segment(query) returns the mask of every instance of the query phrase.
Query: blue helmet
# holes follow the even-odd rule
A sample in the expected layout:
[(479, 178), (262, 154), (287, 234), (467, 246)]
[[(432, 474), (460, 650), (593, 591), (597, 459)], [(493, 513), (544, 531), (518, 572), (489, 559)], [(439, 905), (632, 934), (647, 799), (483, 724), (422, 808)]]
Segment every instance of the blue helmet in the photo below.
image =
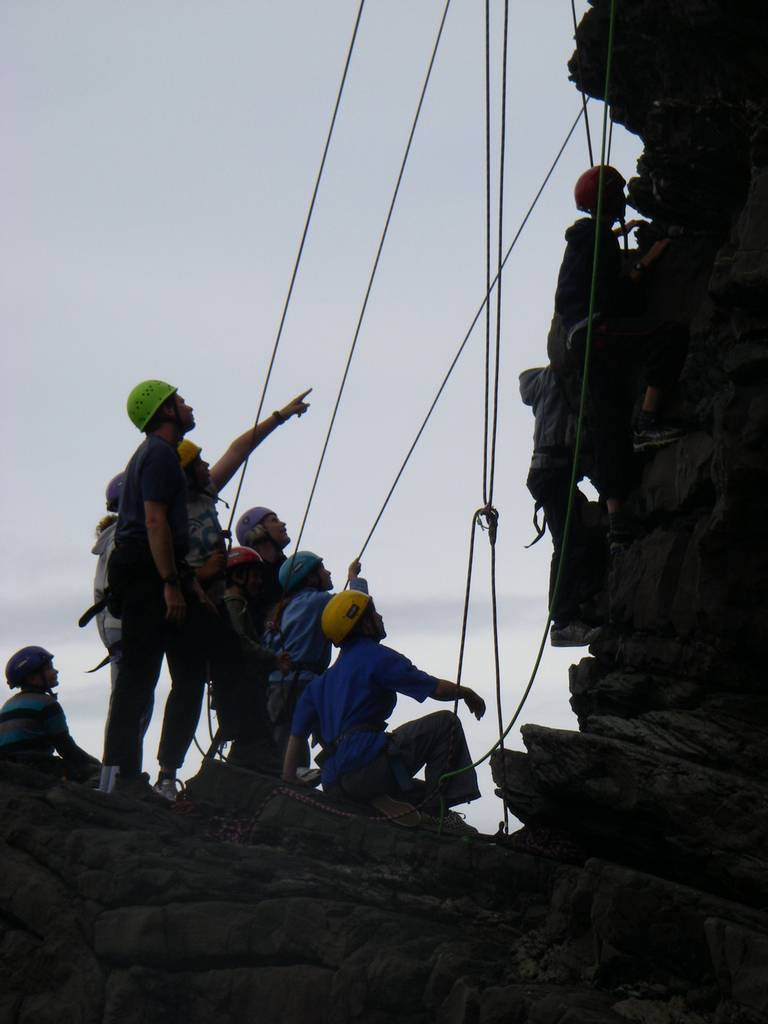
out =
[(271, 509), (264, 507), (253, 507), (242, 514), (237, 523), (235, 530), (238, 542), (242, 546), (252, 546), (248, 539), (251, 532), (268, 515), (275, 514)]
[(305, 550), (297, 552), (286, 559), (281, 566), (279, 572), (279, 583), (285, 594), (290, 593), (298, 588), (311, 571), (322, 562), (322, 557), (310, 551)]
[(10, 688), (20, 687), (27, 677), (41, 670), (53, 660), (54, 655), (41, 646), (27, 646), (16, 652), (9, 660), (5, 670), (6, 680)]

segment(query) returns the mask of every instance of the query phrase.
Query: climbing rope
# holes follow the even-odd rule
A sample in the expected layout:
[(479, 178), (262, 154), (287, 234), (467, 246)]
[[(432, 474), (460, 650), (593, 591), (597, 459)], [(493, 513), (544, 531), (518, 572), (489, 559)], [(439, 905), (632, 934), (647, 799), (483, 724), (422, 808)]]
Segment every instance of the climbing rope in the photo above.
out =
[[(588, 387), (594, 312), (596, 301), (597, 279), (600, 251), (600, 231), (596, 229), (593, 257), (581, 392), (567, 507), (560, 556), (552, 595), (542, 636), (529, 680), (513, 715), (499, 740), (481, 757), (465, 768), (446, 773), (440, 779), (441, 783), (466, 771), (476, 768), (489, 758), (501, 745), (516, 723), (534, 684), (540, 666), (552, 619), (552, 610), (558, 595), (569, 541), (575, 494), (579, 477), (579, 467), (584, 419)], [(604, 193), (604, 171), (608, 133), (608, 103), (603, 108), (600, 168), (598, 178), (598, 199), (595, 217), (597, 224), (601, 223)], [(608, 96), (611, 76), (615, 25), (615, 0), (611, 0), (607, 50), (604, 96)]]
[[(443, 378), (420, 426), (400, 466), (358, 554), (358, 560), (362, 558), (384, 514), (405, 470), (450, 379), (467, 345), (477, 323), (486, 308), (498, 278), (498, 274), (492, 281), (461, 342)], [(520, 224), (507, 250), (501, 265), (502, 269), (506, 264), (560, 160), (583, 114), (580, 109)]]
[(451, 1), (446, 0), (416, 110), (411, 127), (395, 186), (364, 297), (329, 424), (297, 538), (295, 550), (299, 550), (304, 530), (314, 498), (319, 478), (325, 458), (352, 361), (357, 345), (368, 303), (393, 214), (432, 72)]
[[(252, 438), (249, 448), (253, 446), (268, 387), (280, 342), (311, 221), (342, 97), (364, 7), (365, 0), (360, 0), (359, 6), (329, 127), (309, 207), (281, 315), (277, 332), (260, 398), (254, 423)], [(231, 510), (227, 529), (229, 536), (229, 546), (231, 547), (231, 531), (250, 456), (250, 451), (243, 464)]]
[[(488, 474), (489, 481), (486, 509), (491, 556), (490, 586), (492, 613), (492, 631), (494, 655), (495, 689), (500, 748), (503, 750), (503, 733), (504, 725), (502, 701), (498, 625), (496, 577), (496, 540), (499, 515), (493, 504), (495, 475), (501, 342), (501, 324), (502, 302), (504, 178), (506, 139), (506, 104), (509, 2), (505, 0), (504, 13), (500, 146), (497, 273), (496, 306), (495, 368), (493, 395), (493, 415)], [(508, 833), (508, 808), (503, 800), (504, 831)], [(489, 399), (486, 391), (486, 404)]]
[(575, 6), (575, 0), (571, 0), (571, 6), (574, 35), (574, 39), (576, 47), (576, 57), (578, 80), (578, 85), (582, 100), (585, 127), (590, 166), (594, 166), (593, 152), (590, 128), (587, 110), (587, 105), (588, 99), (583, 88), (583, 79), (581, 57), (581, 51), (578, 36), (578, 31), (577, 18)]

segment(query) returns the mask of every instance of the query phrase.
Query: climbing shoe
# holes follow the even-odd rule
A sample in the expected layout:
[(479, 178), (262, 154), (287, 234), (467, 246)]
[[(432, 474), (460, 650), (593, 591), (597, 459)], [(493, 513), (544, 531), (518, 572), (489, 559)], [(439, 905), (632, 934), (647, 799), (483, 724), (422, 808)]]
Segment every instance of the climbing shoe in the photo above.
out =
[(654, 414), (641, 411), (633, 435), (633, 451), (640, 452), (664, 446), (682, 437), (684, 432), (680, 427), (664, 423)]
[(463, 814), (455, 811), (447, 811), (443, 816), (441, 821), (440, 816), (428, 814), (421, 811), (422, 827), (446, 835), (463, 836), (478, 835), (480, 831), (467, 823)]
[(596, 637), (599, 631), (599, 627), (591, 626), (581, 620), (576, 620), (562, 625), (553, 623), (550, 630), (550, 642), (552, 647), (577, 647), (588, 646)]
[(118, 775), (111, 793), (152, 804), (167, 806), (169, 800), (159, 794), (150, 783), (148, 774), (143, 772), (140, 776), (126, 777)]
[(157, 782), (153, 787), (154, 792), (170, 802), (175, 802), (179, 793), (183, 788), (182, 784), (174, 777), (164, 776), (160, 776)]

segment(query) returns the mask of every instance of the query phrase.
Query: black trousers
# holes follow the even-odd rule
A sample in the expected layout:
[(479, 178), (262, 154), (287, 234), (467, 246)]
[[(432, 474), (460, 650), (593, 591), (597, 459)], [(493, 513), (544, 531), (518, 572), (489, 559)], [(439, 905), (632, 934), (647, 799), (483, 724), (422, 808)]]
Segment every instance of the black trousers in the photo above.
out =
[[(449, 807), (480, 798), (475, 769), (471, 767), (472, 762), (461, 722), (451, 711), (441, 710), (397, 727), (389, 736), (388, 749), (371, 763), (356, 771), (343, 775), (337, 785), (341, 795), (358, 802), (367, 802), (382, 794), (404, 797), (421, 805), (427, 813), (436, 813), (439, 809), (441, 796)], [(465, 768), (462, 773), (449, 779), (440, 787), (439, 780), (444, 773)], [(423, 767), (426, 773), (424, 782), (413, 778)]]
[(160, 763), (166, 767), (179, 768), (198, 723), (205, 683), (208, 676), (207, 643), (212, 615), (190, 594), (187, 598), (187, 612), (184, 624), (176, 627), (167, 622), (162, 580), (156, 570), (148, 547), (141, 545), (117, 546), (110, 559), (108, 571), (115, 611), (122, 620), (122, 652), (111, 700), (105, 736), (104, 764), (119, 766), (122, 777), (134, 777), (140, 772), (142, 739), (141, 717), (153, 697), (164, 655), (167, 659), (172, 681), (171, 693), (167, 702), (159, 754)]
[[(594, 447), (595, 466), (594, 481), (602, 497), (623, 500), (631, 490), (633, 473), (631, 419), (636, 392), (637, 372), (642, 369), (643, 387), (652, 386), (667, 394), (677, 381), (687, 353), (688, 332), (681, 324), (664, 324), (648, 330), (637, 330), (637, 319), (613, 317), (601, 321), (594, 331), (589, 372), (588, 409)], [(574, 352), (578, 357), (578, 344), (574, 345)]]
[(567, 467), (533, 469), (528, 473), (527, 486), (534, 499), (542, 507), (553, 544), (549, 583), (549, 603), (553, 622), (558, 626), (565, 625), (579, 617), (580, 605), (597, 591), (602, 578), (605, 560), (605, 549), (602, 537), (597, 536), (585, 526), (585, 510), (588, 504), (587, 497), (576, 487), (570, 528), (557, 594), (554, 598), (555, 584), (562, 553), (571, 474)]
[(218, 724), (217, 737), (220, 742), (231, 741), (227, 759), (231, 764), (271, 774), (279, 774), (281, 764), (272, 734), (272, 725), (267, 712), (265, 673), (261, 671), (254, 671), (243, 654), (239, 637), (226, 623), (226, 616), (222, 614), (221, 622), (222, 630), (211, 656), (210, 667), (213, 702)]

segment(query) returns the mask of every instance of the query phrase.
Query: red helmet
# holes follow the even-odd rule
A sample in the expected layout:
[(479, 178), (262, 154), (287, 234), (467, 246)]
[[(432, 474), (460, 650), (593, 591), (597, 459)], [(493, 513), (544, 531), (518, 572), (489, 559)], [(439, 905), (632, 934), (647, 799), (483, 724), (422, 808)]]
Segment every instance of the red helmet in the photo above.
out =
[(229, 551), (227, 561), (227, 571), (247, 566), (254, 567), (258, 564), (263, 563), (263, 559), (256, 551), (249, 547), (240, 546), (234, 547)]
[[(600, 165), (590, 168), (579, 177), (574, 188), (574, 196), (577, 209), (587, 212), (595, 212), (597, 207)], [(603, 192), (604, 204), (608, 210), (624, 199), (624, 190), (626, 182), (622, 175), (610, 165), (603, 165)]]

